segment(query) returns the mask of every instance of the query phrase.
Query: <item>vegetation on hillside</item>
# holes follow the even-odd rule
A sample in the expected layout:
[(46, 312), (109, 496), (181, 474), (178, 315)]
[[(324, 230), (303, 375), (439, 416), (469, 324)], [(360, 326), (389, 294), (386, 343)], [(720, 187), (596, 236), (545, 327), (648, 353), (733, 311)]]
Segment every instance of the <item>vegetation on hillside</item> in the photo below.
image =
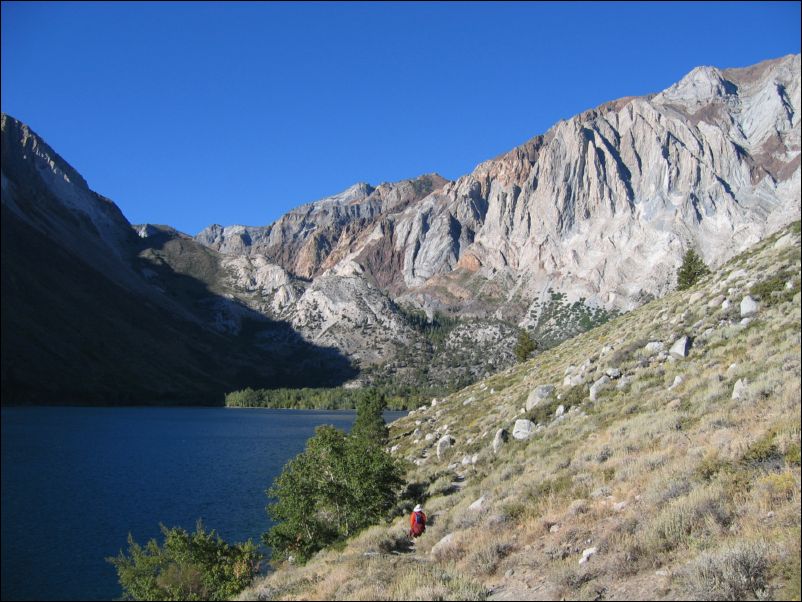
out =
[(273, 559), (305, 562), (317, 551), (348, 538), (362, 529), (383, 519), (394, 505), (402, 482), (401, 467), (384, 448), (388, 434), (382, 415), (383, 407), (379, 400), (366, 399), (360, 401), (354, 426), (349, 435), (329, 425), (319, 426), (303, 452), (287, 463), (267, 493), (274, 501), (268, 507), (269, 516), (277, 523), (263, 536), (264, 542), (272, 548)]
[(130, 533), (128, 539), (129, 551), (106, 559), (115, 567), (125, 600), (226, 600), (243, 590), (258, 572), (261, 556), (256, 547), (251, 541), (230, 545), (225, 543), (213, 530), (207, 533), (199, 520), (195, 532), (189, 533), (180, 527), (170, 528), (161, 525), (164, 542), (161, 546), (153, 538), (143, 547), (136, 543)]
[[(242, 596), (276, 599), (485, 599), (489, 594), (508, 599), (800, 599), (800, 250), (798, 223), (696, 282), (694, 296), (679, 290), (596, 328), (393, 423), (389, 443), (406, 463), (406, 480), (419, 491), (431, 522), (412, 550), (403, 547), (408, 518), (406, 512), (355, 535), (342, 548), (320, 551), (304, 566), (285, 564)], [(493, 448), (494, 435), (526, 416), (540, 425), (527, 440), (501, 439), (497, 453)], [(535, 387), (554, 384), (553, 393), (522, 416), (522, 410)], [(740, 300), (749, 293), (758, 300), (758, 312), (744, 319), (740, 314)], [(687, 334), (692, 342), (686, 356), (668, 354), (673, 343)], [(435, 445), (444, 431), (455, 441), (445, 454), (435, 455)], [(590, 400), (590, 385), (600, 384)]]

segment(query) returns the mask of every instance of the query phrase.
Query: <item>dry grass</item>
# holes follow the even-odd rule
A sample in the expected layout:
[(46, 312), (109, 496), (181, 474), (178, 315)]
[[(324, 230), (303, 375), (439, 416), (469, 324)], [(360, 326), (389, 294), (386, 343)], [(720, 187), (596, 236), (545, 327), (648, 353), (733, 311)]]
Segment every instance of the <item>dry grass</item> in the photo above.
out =
[[(484, 599), (491, 588), (521, 598), (534, 595), (580, 599), (600, 596), (650, 599), (694, 597), (712, 599), (766, 598), (799, 599), (800, 479), (800, 278), (792, 279), (796, 288), (768, 308), (762, 306), (756, 319), (744, 329), (737, 311), (706, 307), (708, 298), (726, 294), (736, 306), (750, 283), (773, 278), (782, 271), (800, 273), (799, 248), (773, 250), (773, 237), (688, 291), (667, 295), (518, 366), (511, 368), (398, 422), (392, 431), (401, 456), (409, 461), (408, 481), (420, 483), (419, 494), (405, 503), (422, 502), (433, 522), (411, 551), (404, 551), (405, 511), (390, 524), (374, 527), (355, 537), (342, 552), (322, 552), (305, 567), (285, 566), (244, 594), (244, 598), (306, 599)], [(510, 440), (495, 454), (490, 448), (497, 428), (511, 428), (530, 391), (540, 384), (555, 384), (555, 395), (570, 395), (577, 410), (556, 421), (551, 411), (538, 416), (545, 427), (527, 441)], [(608, 367), (618, 367), (632, 382), (620, 390), (613, 383), (592, 403), (583, 391), (562, 386), (568, 365), (577, 368), (593, 357), (587, 383)], [(662, 340), (668, 346), (695, 323), (712, 332), (695, 340), (689, 357), (675, 361), (647, 359), (642, 348), (649, 340)], [(456, 441), (453, 455), (438, 462), (432, 443), (399, 436), (414, 429), (418, 419), (425, 434), (446, 423)], [(723, 275), (741, 266), (757, 275), (723, 283)], [(731, 399), (735, 381), (748, 378), (747, 393), (739, 399)], [(454, 541), (432, 555), (432, 548), (449, 533)], [(479, 453), (476, 466), (462, 466), (461, 458)], [(580, 566), (583, 550), (596, 546), (596, 554)], [(481, 495), (486, 499), (480, 510), (467, 509)], [(687, 299), (701, 290), (703, 299), (691, 307)], [(453, 488), (456, 473), (466, 477), (459, 488)], [(676, 375), (682, 376), (683, 384), (668, 390)], [(465, 407), (461, 401), (472, 396), (476, 400)]]

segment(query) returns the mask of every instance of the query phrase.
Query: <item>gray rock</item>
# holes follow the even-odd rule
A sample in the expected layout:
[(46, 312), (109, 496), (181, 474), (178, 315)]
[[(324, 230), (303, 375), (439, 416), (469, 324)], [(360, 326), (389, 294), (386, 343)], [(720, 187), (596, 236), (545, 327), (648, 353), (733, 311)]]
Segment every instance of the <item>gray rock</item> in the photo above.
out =
[(427, 433), (425, 436), (425, 440), (428, 441), (432, 441), (435, 437), (436, 436), (432, 433)]
[(622, 374), (619, 368), (608, 368), (605, 372), (605, 373), (608, 377), (612, 379), (616, 379), (620, 378)]
[(579, 562), (580, 565), (586, 563), (591, 557), (597, 553), (597, 547), (592, 547), (587, 549), (583, 550), (582, 557)]
[(475, 401), (475, 397), (474, 396), (470, 396), (472, 397), (469, 397), (463, 401), (463, 405), (465, 406), (469, 405)]
[(672, 384), (669, 386), (669, 390), (673, 389), (679, 385), (683, 382), (683, 380), (682, 376), (678, 375), (677, 375), (674, 380)]
[(748, 380), (744, 378), (745, 379), (738, 379), (735, 384), (732, 392), (731, 399), (736, 400), (744, 399), (748, 393)]
[(416, 428), (413, 433), (412, 435), (413, 439), (419, 439), (421, 438), (423, 434), (420, 428)]
[(742, 300), (740, 304), (740, 313), (741, 317), (745, 317), (753, 315), (757, 312), (758, 308), (758, 304), (751, 296), (747, 295)]
[(682, 336), (672, 345), (669, 351), (670, 354), (676, 357), (682, 358), (687, 357), (689, 350), (691, 346), (691, 339), (687, 336)]
[(651, 356), (656, 354), (663, 350), (664, 346), (663, 342), (659, 341), (651, 341), (643, 348), (644, 352), (647, 356)]
[(590, 388), (589, 394), (591, 401), (596, 401), (599, 393), (610, 381), (609, 377), (605, 375), (593, 383), (593, 384)]
[(480, 511), (485, 501), (485, 496), (482, 496), (469, 505), (468, 510), (475, 511)]
[(728, 310), (731, 306), (731, 302), (729, 299), (725, 299), (722, 303), (721, 305), (721, 309), (724, 311)]
[(532, 436), (535, 432), (536, 426), (533, 422), (527, 419), (518, 419), (515, 423), (513, 431), (513, 437), (518, 440), (525, 440)]
[(553, 385), (540, 385), (531, 391), (526, 402), (526, 411), (528, 411), (535, 407), (541, 402), (549, 398), (552, 394), (555, 388)]
[(722, 295), (718, 295), (710, 300), (706, 305), (710, 308), (720, 307), (726, 298)]
[(692, 305), (696, 303), (703, 298), (704, 294), (703, 292), (699, 291), (697, 291), (692, 294), (689, 299), (688, 303)]
[(493, 452), (497, 453), (500, 448), (507, 442), (509, 435), (507, 429), (498, 429), (493, 440), (492, 445)]
[(445, 453), (453, 444), (455, 442), (454, 438), (449, 435), (445, 435), (439, 439), (436, 447), (438, 460), (445, 454)]
[(559, 405), (555, 412), (555, 417), (562, 417), (565, 412), (565, 408), (563, 404)]
[(450, 548), (455, 544), (454, 540), (455, 538), (453, 533), (449, 533), (439, 540), (432, 548), (430, 552), (431, 555), (436, 557), (446, 552)]

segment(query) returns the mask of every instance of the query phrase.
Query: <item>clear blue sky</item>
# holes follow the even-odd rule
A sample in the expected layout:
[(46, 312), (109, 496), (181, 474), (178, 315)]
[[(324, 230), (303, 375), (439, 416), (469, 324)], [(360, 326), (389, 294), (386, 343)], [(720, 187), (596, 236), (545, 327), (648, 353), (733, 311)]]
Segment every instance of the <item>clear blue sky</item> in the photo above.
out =
[(452, 179), (471, 171), (475, 165), (542, 133), (558, 120), (617, 97), (658, 92), (698, 65), (738, 67), (800, 51), (800, 3), (781, 3), (408, 3), (81, 3), (2, 2), (2, 110), (29, 124), (87, 179), (93, 189), (113, 199), (132, 223), (166, 223), (192, 235), (211, 223), (266, 225), (294, 206), (337, 192), (360, 180), (376, 184), (435, 171)]

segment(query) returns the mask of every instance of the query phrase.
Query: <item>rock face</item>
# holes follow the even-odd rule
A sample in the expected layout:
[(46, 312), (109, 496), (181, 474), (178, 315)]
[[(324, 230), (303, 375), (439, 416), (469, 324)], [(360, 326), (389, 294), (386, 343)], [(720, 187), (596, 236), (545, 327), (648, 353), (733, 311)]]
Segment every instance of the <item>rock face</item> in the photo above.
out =
[[(650, 97), (625, 97), (556, 124), (548, 132), (497, 158), (480, 164), (474, 172), (451, 183), (431, 175), (418, 195), (414, 181), (374, 188), (361, 183), (334, 197), (297, 209), (266, 229), (212, 227), (198, 238), (226, 252), (263, 252), (294, 274), (310, 276), (346, 257), (356, 261), (393, 295), (411, 294), (424, 307), (457, 306), (464, 310), (516, 310), (502, 290), (512, 290), (532, 302), (549, 287), (609, 308), (630, 309), (642, 299), (664, 293), (673, 285), (676, 268), (686, 247), (696, 247), (707, 264), (715, 266), (799, 214), (800, 170), (800, 56), (796, 54), (743, 69), (697, 68), (669, 89)], [(484, 308), (475, 307), (476, 289), (497, 292)], [(290, 258), (277, 252), (289, 244)]]

